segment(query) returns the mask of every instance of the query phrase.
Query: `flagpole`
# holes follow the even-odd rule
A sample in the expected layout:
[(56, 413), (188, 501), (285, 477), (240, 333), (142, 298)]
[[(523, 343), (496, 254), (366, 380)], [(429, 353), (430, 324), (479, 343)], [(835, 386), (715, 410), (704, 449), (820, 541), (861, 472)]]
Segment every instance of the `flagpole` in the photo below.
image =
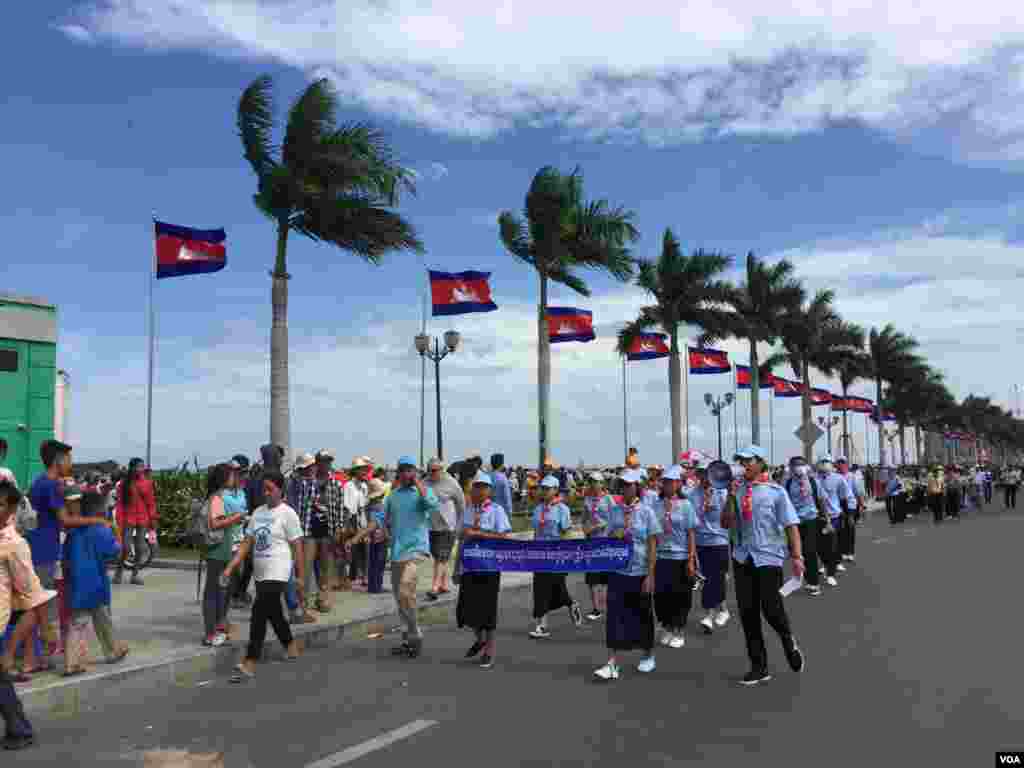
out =
[(770, 462), (774, 465), (774, 401), (775, 397), (774, 392), (774, 387), (770, 392)]
[(733, 367), (733, 404), (734, 426), (734, 456), (738, 451), (738, 393), (737, 385), (738, 367), (734, 362)]
[[(684, 422), (686, 426), (684, 438), (684, 450), (688, 452), (690, 449), (690, 433), (689, 404), (690, 384), (689, 379), (690, 357), (689, 339), (685, 338), (685, 349), (684, 370), (685, 384), (683, 397), (684, 403)], [(673, 465), (680, 459), (677, 457), (672, 457)]]
[[(420, 354), (421, 360), (421, 386), (420, 409), (420, 431), (419, 452), (420, 466), (425, 467), (424, 447), (425, 445), (425, 389), (426, 367), (426, 357)], [(426, 335), (427, 311), (427, 290), (424, 289), (422, 300), (422, 318), (421, 333)], [(428, 280), (427, 284), (429, 287), (429, 273), (427, 273)]]
[[(146, 439), (146, 466), (151, 468), (152, 432), (154, 367), (155, 345), (155, 320), (154, 297), (154, 286), (156, 278), (156, 266), (157, 258), (155, 234), (153, 241), (153, 259), (148, 276), (149, 329), (148, 348), (147, 416)], [(154, 215), (154, 231), (156, 220)]]
[(623, 419), (624, 441), (624, 457), (628, 457), (629, 442), (628, 429), (628, 405), (627, 382), (627, 356), (623, 354), (622, 380), (623, 390)]

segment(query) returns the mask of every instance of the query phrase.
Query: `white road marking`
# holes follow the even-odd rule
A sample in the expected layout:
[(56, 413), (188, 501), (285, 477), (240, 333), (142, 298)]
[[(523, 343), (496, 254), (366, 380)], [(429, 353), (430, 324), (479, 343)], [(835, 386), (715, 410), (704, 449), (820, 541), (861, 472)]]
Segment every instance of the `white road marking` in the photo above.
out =
[(438, 721), (426, 720), (416, 720), (389, 732), (385, 733), (309, 764), (306, 768), (336, 768), (351, 762), (370, 753), (384, 748), (436, 725), (438, 725)]

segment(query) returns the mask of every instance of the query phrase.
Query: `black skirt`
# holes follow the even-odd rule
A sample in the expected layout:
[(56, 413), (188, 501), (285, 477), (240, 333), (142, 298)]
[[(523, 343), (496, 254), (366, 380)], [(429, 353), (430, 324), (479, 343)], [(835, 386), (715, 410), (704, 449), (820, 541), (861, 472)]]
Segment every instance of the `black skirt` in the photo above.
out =
[(586, 572), (585, 577), (585, 583), (589, 586), (606, 586), (608, 583), (608, 572)]
[(464, 573), (461, 578), (456, 611), (456, 620), (458, 628), (469, 627), (475, 630), (495, 630), (497, 625), (500, 584), (500, 573)]
[(567, 573), (533, 573), (533, 618), (538, 619), (555, 610), (571, 606), (574, 602), (569, 594), (566, 582)]
[(661, 558), (656, 561), (654, 606), (658, 621), (663, 627), (674, 630), (683, 628), (692, 606), (692, 583), (687, 572), (687, 561)]
[(655, 631), (652, 600), (652, 596), (641, 591), (645, 576), (628, 576), (610, 572), (608, 579), (606, 634), (606, 644), (609, 649), (615, 651), (624, 651), (638, 649), (648, 651), (653, 649)]

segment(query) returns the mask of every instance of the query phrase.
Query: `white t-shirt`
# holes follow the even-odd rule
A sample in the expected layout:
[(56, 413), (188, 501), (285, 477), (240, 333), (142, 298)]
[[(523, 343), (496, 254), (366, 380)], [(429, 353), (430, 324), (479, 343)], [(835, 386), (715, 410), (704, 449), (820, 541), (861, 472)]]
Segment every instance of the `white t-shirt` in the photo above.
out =
[(266, 505), (258, 507), (251, 516), (246, 528), (246, 537), (254, 538), (253, 549), (253, 561), (254, 577), (257, 582), (268, 581), (289, 581), (292, 572), (293, 561), (290, 543), (303, 536), (300, 520), (294, 509), (283, 502), (271, 510)]

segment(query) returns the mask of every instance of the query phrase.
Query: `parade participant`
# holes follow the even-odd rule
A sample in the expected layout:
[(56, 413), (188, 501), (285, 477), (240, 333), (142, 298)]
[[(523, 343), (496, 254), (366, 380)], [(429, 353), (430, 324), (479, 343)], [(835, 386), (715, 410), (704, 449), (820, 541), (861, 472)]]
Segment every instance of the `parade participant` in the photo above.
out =
[[(479, 666), (484, 669), (493, 667), (500, 587), (500, 572), (473, 572), (461, 574), (456, 616), (456, 621), (459, 628), (466, 626), (474, 631), (476, 640), (464, 656), (468, 659), (474, 658), (483, 651)], [(471, 503), (464, 511), (460, 521), (463, 539), (484, 538), (507, 538), (512, 529), (507, 513), (502, 506), (491, 501), (490, 496), (493, 489), (493, 479), (486, 473), (479, 471), (471, 486)]]
[(430, 536), (430, 550), (434, 562), (432, 586), (426, 597), (431, 600), (437, 600), (440, 595), (449, 592), (449, 563), (454, 545), (456, 529), (465, 511), (466, 502), (464, 492), (458, 481), (451, 475), (446, 472), (440, 459), (432, 457), (428, 463), (428, 474), (424, 482), (425, 486), (431, 489), (438, 500), (438, 508), (432, 516)]
[[(604, 476), (599, 472), (593, 472), (589, 474), (584, 496), (583, 530), (587, 538), (607, 537), (609, 511), (614, 501), (604, 488)], [(586, 572), (585, 581), (589, 589), (592, 603), (592, 611), (585, 616), (589, 621), (596, 621), (601, 619), (605, 610), (608, 579), (608, 574), (603, 572)]]
[(658, 483), (652, 483), (647, 469), (640, 467), (637, 469), (641, 476), (641, 500), (648, 505), (652, 504), (657, 501), (660, 495), (660, 487)]
[(935, 525), (941, 523), (944, 517), (945, 495), (945, 478), (941, 466), (935, 465), (928, 477), (927, 487), (929, 506), (932, 508)]
[(268, 621), (282, 646), (286, 648), (286, 658), (293, 661), (299, 657), (299, 649), (283, 612), (282, 599), (294, 568), (296, 576), (296, 588), (301, 602), (304, 596), (304, 582), (303, 531), (297, 512), (284, 502), (285, 479), (278, 470), (265, 470), (262, 476), (264, 505), (255, 510), (249, 518), (242, 546), (229, 563), (221, 578), (221, 583), (227, 586), (232, 575), (252, 551), (256, 593), (251, 616), (249, 644), (244, 658), (236, 667), (230, 682), (242, 683), (255, 677), (255, 667), (262, 657)]
[(744, 467), (744, 477), (730, 494), (726, 517), (733, 539), (733, 565), (736, 583), (736, 592), (751, 668), (741, 681), (744, 686), (753, 686), (770, 680), (772, 676), (767, 669), (767, 656), (761, 620), (762, 615), (779, 636), (788, 662), (792, 670), (799, 673), (804, 667), (804, 655), (795, 638), (779, 591), (783, 583), (783, 563), (787, 556), (787, 544), (795, 575), (802, 577), (804, 572), (799, 533), (799, 519), (784, 488), (770, 481), (763, 449), (755, 444), (739, 451), (736, 456)]
[(895, 470), (889, 476), (885, 490), (885, 499), (887, 514), (891, 524), (895, 524), (901, 522), (905, 519), (905, 515), (899, 507), (902, 502), (900, 498), (904, 491), (904, 487), (901, 479)]
[(237, 474), (226, 464), (219, 464), (210, 468), (207, 475), (206, 525), (211, 534), (204, 543), (206, 548), (206, 575), (202, 608), (205, 632), (202, 645), (219, 648), (228, 640), (227, 621), (229, 599), (228, 588), (221, 587), (221, 575), (241, 546), (241, 527), (244, 517), (240, 510), (228, 508), (227, 495), (237, 481)]
[(850, 470), (848, 460), (844, 457), (839, 457), (836, 462), (836, 469), (846, 483), (850, 493), (850, 501), (845, 504), (843, 514), (840, 519), (840, 526), (837, 539), (841, 561), (836, 570), (842, 572), (846, 570), (843, 562), (853, 562), (855, 558), (856, 526), (861, 516), (863, 508), (863, 490), (858, 488), (856, 477)]
[(686, 498), (679, 498), (677, 493), (682, 481), (682, 469), (677, 464), (665, 471), (661, 480), (661, 493), (650, 508), (661, 521), (662, 533), (658, 540), (654, 602), (656, 617), (662, 628), (661, 644), (676, 649), (683, 648), (685, 644), (684, 628), (692, 605), (692, 585), (696, 575), (697, 561), (695, 531), (696, 522), (692, 503)]
[(632, 543), (632, 555), (627, 569), (609, 573), (606, 627), (606, 644), (610, 654), (608, 662), (593, 673), (598, 679), (606, 681), (617, 680), (621, 674), (617, 656), (622, 652), (639, 649), (645, 654), (637, 666), (638, 671), (648, 673), (655, 670), (655, 631), (652, 598), (655, 588), (655, 571), (657, 559), (657, 538), (662, 533), (661, 520), (639, 497), (642, 478), (637, 470), (628, 469), (621, 474), (623, 500), (611, 508), (609, 514), (609, 534), (613, 537), (622, 538)]
[(688, 497), (694, 510), (696, 521), (695, 536), (699, 570), (704, 579), (702, 590), (702, 607), (706, 613), (699, 625), (707, 635), (716, 629), (724, 627), (731, 617), (725, 601), (726, 595), (726, 576), (729, 565), (729, 534), (721, 525), (721, 516), (728, 493), (726, 489), (718, 490), (712, 488), (707, 476), (708, 461), (698, 463), (696, 474), (698, 485), (689, 491)]
[(388, 489), (387, 484), (378, 478), (372, 478), (368, 484), (368, 505), (366, 511), (369, 522), (368, 526), (360, 531), (346, 545), (352, 548), (362, 545), (364, 541), (368, 541), (368, 582), (367, 593), (378, 594), (383, 591), (383, 579), (386, 562), (386, 543), (388, 536), (384, 504)]
[(827, 518), (820, 500), (817, 481), (811, 474), (809, 466), (804, 458), (796, 455), (790, 461), (790, 476), (785, 482), (785, 488), (799, 518), (799, 529), (803, 554), (806, 565), (806, 591), (813, 596), (819, 596), (821, 592), (817, 546), (821, 529), (827, 524)]
[(986, 504), (992, 503), (993, 493), (993, 474), (991, 470), (991, 466), (986, 466), (984, 469), (984, 481), (983, 485), (984, 493), (984, 500)]
[[(567, 573), (538, 572), (533, 574), (533, 618), (537, 625), (528, 635), (535, 639), (548, 639), (551, 635), (547, 625), (547, 614), (564, 607), (568, 609), (573, 623), (579, 627), (582, 623), (582, 612), (578, 604), (569, 594), (566, 582)], [(554, 540), (562, 538), (572, 527), (569, 509), (559, 493), (559, 480), (552, 475), (548, 475), (540, 482), (544, 497), (534, 509), (532, 519), (535, 540)]]
[(844, 504), (851, 506), (855, 503), (847, 482), (835, 471), (831, 457), (826, 456), (819, 463), (818, 485), (821, 502), (828, 516), (828, 521), (820, 530), (818, 541), (818, 553), (826, 569), (826, 584), (831, 587), (839, 586), (835, 575), (839, 572), (840, 554), (838, 547), (837, 535), (841, 522)]
[(946, 501), (946, 515), (958, 521), (960, 518), (961, 496), (963, 488), (962, 478), (958, 467), (952, 466), (947, 468), (947, 477), (945, 485)]

